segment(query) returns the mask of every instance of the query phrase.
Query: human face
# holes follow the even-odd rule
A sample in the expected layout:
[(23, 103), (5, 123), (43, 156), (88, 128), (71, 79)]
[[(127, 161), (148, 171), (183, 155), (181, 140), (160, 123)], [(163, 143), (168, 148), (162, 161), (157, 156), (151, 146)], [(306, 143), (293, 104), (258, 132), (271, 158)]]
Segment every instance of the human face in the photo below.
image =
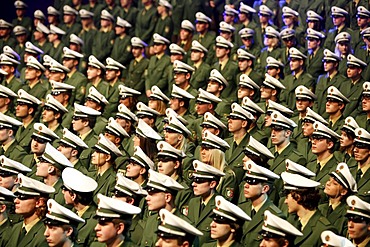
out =
[(234, 119), (233, 117), (229, 117), (228, 122), (228, 126), (229, 132), (233, 133), (239, 131), (243, 128), (243, 123), (244, 125), (245, 120), (239, 119)]
[(37, 165), (36, 176), (43, 177), (41, 178), (46, 178), (49, 174), (49, 169), (50, 163), (42, 161), (43, 162), (39, 162), (35, 165)]
[(354, 153), (354, 157), (357, 162), (361, 162), (362, 163), (369, 159), (370, 154), (370, 150), (366, 148), (360, 148), (355, 146), (353, 151)]
[(369, 19), (363, 16), (359, 15), (357, 17), (357, 24), (360, 28), (361, 29), (362, 29), (367, 26), (368, 22)]
[(43, 37), (44, 39), (44, 34), (42, 32), (35, 30), (37, 31), (33, 31), (35, 32), (33, 33), (35, 41), (40, 41)]
[(12, 190), (15, 184), (17, 179), (17, 175), (10, 175), (12, 176), (4, 175), (0, 175), (0, 187), (2, 187), (8, 189), (8, 190)]
[(65, 78), (63, 76), (64, 74), (60, 72), (55, 71), (51, 71), (49, 74), (49, 80), (60, 81), (64, 80), (61, 78)]
[(309, 49), (315, 50), (319, 45), (319, 41), (316, 39), (312, 38), (308, 38), (307, 41), (308, 50)]
[(143, 48), (137, 47), (132, 47), (132, 53), (135, 58), (137, 58), (141, 56), (143, 52), (142, 49)]
[(112, 70), (108, 69), (110, 70), (106, 70), (106, 76), (105, 76), (107, 81), (109, 82), (114, 80), (114, 79), (118, 78), (119, 73), (118, 72), (117, 70)]
[[(198, 115), (203, 115), (210, 110), (209, 108), (209, 104), (207, 103), (203, 103), (197, 102), (196, 105), (196, 111)], [(370, 101), (369, 104), (370, 106)]]
[(260, 244), (259, 247), (281, 247), (275, 238), (263, 238), (263, 239)]
[(307, 108), (308, 106), (309, 108), (312, 104), (311, 101), (307, 100), (309, 99), (299, 98), (301, 99), (296, 99), (296, 107), (299, 112), (305, 112)]
[(272, 127), (271, 134), (271, 141), (273, 145), (277, 145), (277, 146), (282, 144), (286, 141), (289, 136), (289, 132), (286, 130), (274, 127)]
[(79, 119), (74, 118), (72, 121), (72, 126), (74, 131), (78, 132), (84, 129), (85, 127), (84, 121), (82, 119), (78, 118)]
[(323, 138), (317, 139), (318, 138), (313, 138), (312, 141), (312, 153), (318, 155), (319, 155), (325, 152), (330, 149), (329, 143), (330, 143), (327, 139)]
[(170, 176), (176, 172), (176, 170), (179, 166), (176, 161), (172, 160), (169, 160), (165, 158), (161, 158), (160, 156), (159, 161), (157, 167), (158, 165), (158, 172), (162, 174), (164, 174)]
[(155, 245), (157, 247), (181, 247), (185, 245), (180, 245), (178, 244), (178, 240), (173, 238), (167, 238), (159, 237)]
[(276, 67), (270, 67), (272, 66), (268, 67), (267, 68), (267, 72), (270, 76), (275, 77), (279, 74), (280, 70)]
[(181, 141), (181, 134), (179, 133), (174, 132), (170, 131), (165, 131), (165, 141), (170, 144), (170, 145), (174, 147), (178, 146)]
[(92, 156), (91, 163), (96, 166), (101, 166), (105, 164), (108, 157), (108, 154), (106, 154), (97, 150), (95, 150), (92, 154)]
[(34, 214), (36, 207), (37, 202), (36, 198), (32, 197), (24, 198), (26, 199), (22, 200), (21, 199), (17, 197), (14, 201), (15, 205), (15, 213), (18, 214), (27, 216), (30, 215)]
[(289, 26), (293, 24), (294, 20), (293, 16), (283, 16), (283, 21), (286, 26)]
[(326, 60), (324, 62), (324, 71), (327, 72), (331, 73), (335, 68), (335, 62)]
[(189, 38), (190, 32), (188, 30), (184, 29), (180, 29), (180, 33), (179, 34), (180, 40), (187, 40)]
[(201, 161), (204, 163), (209, 164), (210, 160), (210, 156), (211, 150), (209, 148), (201, 147), (201, 151), (200, 149), (201, 155)]
[(208, 195), (212, 189), (209, 181), (203, 181), (199, 182), (195, 180), (192, 183), (193, 191), (195, 196), (199, 196)]
[(28, 67), (30, 66), (26, 67), (25, 74), (25, 79), (28, 80), (33, 80), (37, 78), (38, 78), (38, 77), (40, 73), (38, 70), (32, 67)]
[(324, 192), (326, 194), (331, 198), (339, 198), (337, 197), (342, 194), (345, 189), (344, 188), (340, 183), (331, 176), (327, 182), (326, 181)]
[(238, 92), (238, 99), (243, 99), (245, 97), (250, 97), (252, 92), (253, 92), (253, 90), (249, 88), (245, 87), (239, 87)]
[(13, 74), (14, 72), (14, 68), (12, 66), (6, 65), (1, 65), (1, 69), (2, 69), (9, 74)]
[(191, 55), (190, 57), (192, 62), (196, 62), (195, 63), (201, 60), (202, 58), (202, 52), (195, 50), (191, 50)]
[(56, 34), (55, 34), (50, 33), (49, 35), (48, 33), (48, 39), (50, 43), (51, 43), (57, 40), (58, 39), (58, 35)]
[(175, 111), (176, 112), (180, 109), (181, 105), (180, 107), (180, 100), (177, 98), (171, 97), (170, 100), (169, 104), (171, 109)]
[(362, 105), (363, 111), (367, 112), (370, 111), (370, 96), (364, 95), (362, 98)]
[(199, 33), (204, 33), (208, 28), (208, 24), (203, 22), (197, 22), (195, 28), (196, 26), (196, 31)]
[(74, 16), (69, 14), (64, 14), (63, 16), (63, 20), (65, 24), (71, 24), (73, 22), (74, 18)]
[(221, 36), (227, 40), (228, 40), (232, 37), (232, 33), (230, 32), (220, 31), (220, 36)]
[(24, 104), (17, 104), (16, 109), (16, 117), (20, 118), (24, 118), (28, 116), (29, 114), (29, 109), (28, 105)]
[(355, 66), (348, 66), (347, 69), (347, 76), (348, 78), (352, 78), (356, 79), (360, 76), (362, 71), (359, 67)]
[(216, 94), (220, 92), (222, 88), (221, 87), (220, 83), (212, 80), (210, 80), (207, 85), (207, 92), (214, 94)]
[(337, 42), (337, 47), (339, 51), (341, 54), (342, 55), (348, 55), (350, 51), (349, 48), (349, 43), (345, 42), (339, 42), (338, 44)]
[(261, 93), (261, 98), (264, 99), (270, 99), (272, 97), (272, 93), (273, 89), (271, 88), (266, 87), (262, 85), (260, 89)]
[[(366, 238), (369, 234), (370, 228), (370, 226), (364, 219), (361, 223), (361, 220), (356, 220), (349, 218), (348, 221), (348, 231), (349, 237), (355, 241), (356, 243), (356, 240), (361, 240)], [(353, 215), (353, 218), (358, 218), (358, 216)]]
[(34, 154), (38, 155), (38, 156), (43, 154), (45, 150), (46, 144), (47, 142), (45, 141), (44, 143), (43, 140), (40, 138), (32, 138), (31, 143), (31, 150)]
[(74, 193), (66, 189), (62, 189), (62, 191), (64, 198), (66, 204), (69, 205), (73, 205), (74, 203), (74, 201), (72, 197), (73, 194)]
[(60, 226), (58, 226), (46, 225), (46, 229), (45, 230), (44, 235), (48, 244), (50, 247), (59, 246), (63, 246), (63, 245), (68, 239), (68, 234), (67, 236), (68, 231), (62, 230), (64, 229)]
[(188, 74), (184, 73), (180, 73), (176, 72), (178, 73), (174, 73), (174, 76), (175, 84), (179, 86), (179, 85), (183, 85), (187, 80), (186, 75)]
[(249, 63), (247, 59), (238, 59), (238, 66), (240, 71), (246, 71), (249, 67)]
[(235, 16), (233, 15), (228, 14), (224, 13), (223, 16), (224, 21), (227, 23), (231, 24), (234, 20)]
[(159, 100), (151, 99), (149, 99), (148, 103), (148, 107), (152, 109), (156, 110), (158, 109), (160, 105)]
[(66, 145), (62, 143), (61, 143), (57, 149), (60, 152), (69, 160), (73, 157), (72, 154), (73, 148)]
[(111, 26), (111, 22), (109, 20), (101, 19), (100, 24), (101, 22), (101, 27), (105, 28), (109, 26), (110, 24)]
[(119, 26), (115, 26), (115, 32), (117, 36), (118, 36), (124, 33), (125, 29), (125, 28)]
[(290, 192), (286, 197), (285, 200), (285, 204), (287, 204), (288, 208), (288, 212), (290, 213), (294, 213), (298, 211), (299, 207), (298, 203), (292, 196)]
[(332, 19), (334, 26), (339, 26), (343, 24), (345, 20), (345, 17), (333, 16), (332, 15)]
[(211, 223), (210, 225), (211, 229), (211, 238), (214, 239), (218, 240), (219, 239), (225, 239), (229, 236), (231, 235), (232, 231), (230, 224), (225, 223), (221, 223), (215, 222), (215, 218)]
[(284, 38), (283, 41), (286, 47), (289, 48), (293, 47), (295, 45), (296, 41), (294, 37), (286, 37), (288, 38)]
[(112, 242), (116, 239), (118, 234), (117, 229), (118, 228), (114, 226), (113, 222), (103, 221), (98, 221), (98, 222), (95, 228), (94, 229), (96, 233), (96, 236), (99, 242), (104, 243)]
[(0, 129), (0, 144), (1, 144), (8, 140), (10, 136), (10, 134), (11, 134), (9, 129)]
[(74, 63), (74, 59), (68, 58), (64, 58), (63, 61), (63, 65), (69, 69), (73, 69), (75, 67)]
[(256, 181), (252, 183), (253, 178), (251, 181), (246, 181), (244, 185), (244, 196), (248, 199), (255, 200), (253, 199), (259, 198), (262, 194), (263, 190), (263, 186), (261, 182)]
[(179, 54), (174, 53), (170, 54), (170, 60), (172, 64), (173, 64), (175, 60), (177, 60), (182, 61), (184, 57), (182, 56), (184, 55), (180, 54)]
[(44, 109), (42, 113), (42, 119), (44, 123), (48, 123), (54, 121), (56, 118), (54, 111), (48, 109)]
[(310, 122), (304, 122), (302, 126), (302, 132), (305, 137), (308, 137), (312, 135), (314, 131), (314, 128), (312, 123)]
[(343, 131), (342, 129), (341, 134), (340, 143), (340, 147), (346, 148), (347, 147), (351, 147), (349, 146), (353, 145), (354, 140), (350, 138), (346, 131)]
[(141, 165), (131, 162), (127, 165), (126, 172), (126, 177), (131, 178), (135, 178), (139, 177), (140, 173), (141, 173), (142, 169), (144, 169)]
[(261, 24), (266, 24), (269, 20), (269, 15), (261, 14), (259, 12), (258, 16), (259, 14), (259, 19)]
[(290, 67), (291, 71), (299, 71), (301, 68), (303, 64), (303, 60), (299, 59), (292, 58), (291, 60), (290, 58)]
[(253, 37), (243, 37), (242, 40), (243, 45), (247, 48), (250, 48), (254, 42)]
[(218, 58), (222, 58), (226, 57), (228, 53), (228, 49), (224, 48), (225, 47), (216, 46), (216, 57)]
[(153, 192), (148, 192), (148, 194), (145, 199), (146, 199), (148, 210), (153, 211), (158, 211), (166, 206), (166, 194), (165, 192), (157, 191), (151, 191)]
[(338, 112), (339, 111), (340, 111), (342, 104), (342, 103), (336, 101), (330, 100), (332, 99), (327, 99), (326, 104), (326, 113), (330, 114), (334, 114)]
[(154, 53), (156, 54), (160, 54), (164, 52), (166, 48), (166, 46), (162, 44), (156, 43), (154, 43)]
[(129, 121), (123, 118), (118, 118), (117, 116), (116, 121), (116, 122), (122, 126), (122, 129), (123, 127), (126, 131), (126, 132), (130, 133), (130, 127), (131, 129), (130, 125), (131, 126)]
[(92, 80), (100, 76), (101, 70), (92, 66), (88, 66), (87, 74), (87, 78), (90, 80)]

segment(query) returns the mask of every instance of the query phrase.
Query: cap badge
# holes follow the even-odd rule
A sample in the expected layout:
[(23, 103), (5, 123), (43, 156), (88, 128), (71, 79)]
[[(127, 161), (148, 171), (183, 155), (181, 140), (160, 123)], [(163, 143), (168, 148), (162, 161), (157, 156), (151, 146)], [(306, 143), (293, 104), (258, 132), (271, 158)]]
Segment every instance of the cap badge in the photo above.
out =
[(329, 241), (330, 240), (330, 236), (328, 234), (325, 238), (326, 241)]
[(356, 203), (356, 201), (354, 200), (353, 201), (352, 199), (351, 204), (353, 207)]

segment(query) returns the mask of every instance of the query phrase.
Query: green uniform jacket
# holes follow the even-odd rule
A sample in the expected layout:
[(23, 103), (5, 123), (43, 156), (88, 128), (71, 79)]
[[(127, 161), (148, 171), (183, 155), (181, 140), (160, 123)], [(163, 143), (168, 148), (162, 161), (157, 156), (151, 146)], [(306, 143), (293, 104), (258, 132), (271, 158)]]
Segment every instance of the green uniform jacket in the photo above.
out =
[(203, 244), (208, 243), (216, 241), (212, 239), (210, 233), (211, 229), (210, 225), (213, 219), (209, 216), (213, 214), (213, 210), (215, 207), (215, 198), (217, 194), (217, 193), (212, 195), (211, 199), (209, 200), (207, 204), (204, 208), (202, 212), (200, 212), (200, 208), (202, 200), (202, 198), (200, 197), (196, 197), (191, 199), (189, 203), (189, 208), (188, 215), (187, 215), (191, 222), (193, 222), (193, 226), (195, 227), (203, 233), (203, 236), (196, 237), (196, 238), (194, 242), (194, 246), (203, 246)]
[(352, 86), (347, 97), (350, 101), (345, 107), (343, 114), (344, 117), (351, 116), (355, 118), (357, 116), (362, 113), (362, 105), (361, 101), (362, 99), (363, 83), (366, 81), (361, 77), (359, 81), (357, 81), (355, 85), (351, 84)]
[(250, 28), (254, 30), (257, 28), (257, 24), (252, 20), (250, 20), (250, 22), (246, 25), (242, 24), (244, 23), (236, 24), (235, 23), (234, 39), (237, 46), (238, 47), (242, 46), (243, 44), (242, 40), (238, 32), (244, 28)]
[[(262, 230), (262, 226), (264, 221), (264, 213), (267, 209), (272, 213), (280, 217), (284, 218), (284, 216), (280, 209), (276, 206), (273, 203), (269, 198), (266, 201), (256, 213), (251, 221), (246, 221), (243, 226), (243, 234), (242, 241), (244, 246), (253, 247), (259, 247), (260, 242), (262, 241), (262, 236), (258, 233)], [(250, 200), (238, 205), (242, 208), (247, 215), (251, 215), (252, 205)]]
[(304, 156), (307, 161), (307, 163), (309, 163), (316, 160), (317, 158), (317, 156), (312, 153), (312, 145), (311, 141), (308, 140), (308, 136), (307, 138), (302, 138), (302, 139), (297, 141), (297, 150)]
[(6, 156), (8, 158), (16, 161), (21, 163), (25, 155), (26, 157), (27, 153), (21, 146), (20, 146), (16, 140), (14, 140), (14, 141), (8, 148), (4, 153), (2, 148), (0, 152), (1, 154)]
[(238, 188), (239, 184), (238, 185), (236, 175), (235, 173), (230, 167), (226, 166), (224, 170), (225, 176), (222, 177), (216, 189), (217, 192), (221, 195), (227, 200), (233, 202), (233, 203), (237, 201), (237, 196), (239, 192)]
[(22, 86), (23, 85), (19, 79), (14, 76), (10, 81), (9, 83), (4, 79), (1, 83), (2, 85), (7, 87), (13, 91), (13, 92), (17, 93), (18, 91)]
[[(162, 36), (168, 39), (169, 40), (171, 40), (173, 32), (173, 23), (172, 18), (171, 16), (167, 16), (163, 19), (160, 17), (158, 18), (154, 29), (154, 33), (157, 33)], [(151, 42), (151, 46), (153, 43), (154, 42)]]
[[(215, 247), (219, 246), (217, 244), (217, 242), (213, 242), (215, 243), (208, 243), (203, 245), (202, 247)], [(230, 245), (228, 246), (231, 247), (243, 247), (243, 245), (238, 242), (234, 241), (236, 242), (234, 242)]]
[(240, 143), (234, 149), (234, 144), (233, 146), (234, 141), (233, 137), (230, 137), (224, 140), (230, 145), (230, 149), (228, 149), (225, 153), (225, 157), (229, 167), (235, 172), (238, 185), (242, 180), (244, 176), (245, 172), (243, 168), (243, 164), (242, 160), (245, 156), (243, 152), (245, 146), (248, 144), (250, 135), (247, 133)]
[(9, 237), (12, 236), (12, 225), (9, 219), (8, 219), (1, 225), (0, 226), (0, 246), (6, 246), (6, 244), (9, 240)]
[[(370, 169), (368, 169), (362, 176), (358, 183), (357, 184), (357, 192), (358, 190), (357, 196), (358, 196), (363, 200), (364, 200), (369, 203), (370, 203), (370, 183), (368, 182), (370, 178)], [(356, 166), (351, 169), (351, 173), (354, 178), (356, 178), (356, 174), (358, 169), (358, 166)]]
[[(58, 26), (66, 32), (66, 34), (62, 36), (64, 37), (62, 39), (63, 43), (68, 44), (69, 44), (69, 38), (71, 34), (76, 34), (77, 36), (80, 32), (82, 28), (81, 24), (76, 22), (69, 26), (68, 26), (65, 24), (60, 24), (62, 25)], [(100, 17), (100, 12), (99, 15)]]
[(341, 75), (337, 74), (328, 82), (328, 78), (327, 74), (324, 74), (318, 77), (315, 93), (317, 97), (317, 99), (314, 103), (314, 105), (313, 110), (317, 113), (323, 116), (325, 113), (326, 97), (327, 93), (327, 89), (331, 86), (335, 86), (342, 94), (346, 96), (348, 95), (350, 91), (351, 85), (350, 81), (345, 77)]
[(314, 214), (309, 220), (303, 230), (302, 229), (303, 236), (300, 236), (295, 239), (294, 244), (295, 246), (306, 247), (318, 247), (322, 246), (322, 242), (320, 237), (318, 237), (322, 232), (326, 230), (330, 230), (334, 232), (334, 233), (338, 233), (335, 227), (331, 224), (329, 220), (322, 215), (318, 209)]
[[(145, 79), (145, 90), (151, 90), (151, 87), (155, 85), (159, 87), (165, 95), (168, 91), (168, 82), (167, 67), (170, 66), (170, 57), (165, 54), (158, 60), (156, 56), (152, 56), (149, 61), (146, 78)], [(145, 94), (145, 92), (142, 93)]]
[(309, 50), (307, 54), (306, 65), (306, 71), (315, 78), (315, 79), (319, 77), (319, 75), (323, 74), (324, 72), (322, 60), (324, 55), (323, 54), (323, 50), (321, 47), (317, 50), (316, 55), (315, 53), (311, 59), (310, 54), (313, 52)]
[(45, 227), (43, 221), (41, 220), (34, 225), (19, 243), (18, 244), (18, 239), (22, 230), (23, 222), (18, 223), (13, 226), (12, 231), (13, 233), (9, 239), (9, 241), (6, 246), (28, 247), (47, 247), (48, 245), (44, 236)]
[(95, 205), (91, 204), (81, 217), (86, 221), (84, 223), (80, 223), (77, 227), (77, 231), (78, 233), (76, 239), (76, 243), (81, 246), (90, 246), (94, 241), (96, 235), (94, 229), (95, 228), (97, 224), (97, 220), (93, 218), (95, 216), (97, 208)]
[(282, 104), (286, 106), (293, 111), (296, 110), (296, 103), (295, 90), (298, 86), (302, 85), (313, 91), (314, 89), (315, 80), (314, 79), (310, 74), (304, 72), (296, 79), (295, 80), (295, 76), (291, 74), (286, 76), (282, 82), (282, 83), (286, 88), (287, 89), (281, 91), (279, 98)]
[[(138, 245), (136, 244), (135, 243), (130, 241), (131, 240), (124, 240), (124, 242), (120, 245), (118, 246), (121, 247), (135, 247)], [(98, 242), (94, 242), (88, 247), (101, 247), (106, 246), (108, 245)]]
[(135, 36), (139, 37), (142, 40), (146, 43), (149, 44), (152, 39), (152, 37), (157, 20), (157, 12), (156, 7), (152, 6), (147, 10), (144, 8), (137, 14), (135, 26)]
[(23, 157), (23, 159), (21, 163), (25, 165), (26, 166), (31, 169), (31, 172), (27, 173), (27, 176), (43, 182), (43, 179), (41, 177), (37, 176), (36, 175), (37, 166), (36, 165), (37, 163), (34, 157), (34, 154), (31, 153)]
[(47, 90), (46, 85), (44, 85), (40, 80), (38, 83), (31, 88), (30, 87), (28, 84), (28, 82), (26, 82), (26, 85), (23, 85), (22, 88), (24, 90), (28, 93), (32, 95), (40, 100), (41, 100), (45, 99)]
[(60, 177), (57, 182), (53, 186), (55, 190), (55, 192), (49, 196), (50, 198), (55, 200), (58, 203), (65, 207), (70, 208), (72, 208), (65, 203), (64, 194), (62, 192), (63, 181), (61, 177)]
[(99, 61), (104, 62), (106, 58), (110, 55), (112, 50), (115, 36), (115, 32), (112, 30), (107, 32), (99, 31), (97, 32), (94, 38), (92, 49), (92, 53)]
[(365, 114), (360, 115), (356, 116), (355, 121), (356, 119), (356, 121), (360, 127), (366, 129), (368, 131), (370, 131), (370, 120), (367, 119), (367, 115)]
[(55, 48), (53, 44), (52, 45), (50, 49), (49, 54), (49, 55), (57, 61), (60, 62), (62, 61), (63, 53), (63, 49), (65, 46), (66, 45), (62, 42), (60, 42)]
[[(327, 36), (323, 47), (328, 49), (334, 52), (336, 44), (335, 39), (335, 38), (338, 34), (344, 32), (348, 32), (351, 36), (352, 34), (352, 29), (348, 28), (349, 27), (344, 27), (339, 31), (334, 27), (327, 32)], [(333, 5), (331, 6), (335, 6), (337, 5)]]
[[(341, 129), (343, 126), (345, 119), (343, 115), (341, 115), (339, 119), (331, 126), (331, 129), (337, 133), (337, 134), (341, 135)], [(329, 121), (329, 119), (327, 119), (328, 123)], [(330, 127), (330, 123), (329, 122), (329, 127)]]
[(348, 225), (347, 224), (348, 220), (345, 216), (347, 212), (347, 205), (345, 202), (341, 202), (329, 215), (328, 209), (329, 211), (329, 204), (327, 203), (319, 205), (318, 209), (320, 210), (321, 214), (329, 220), (332, 225), (336, 228), (338, 233), (342, 236), (346, 236), (347, 234)]
[(263, 74), (264, 74), (267, 63), (266, 61), (267, 57), (271, 56), (272, 57), (278, 60), (280, 59), (280, 49), (277, 47), (272, 50), (273, 51), (268, 51), (267, 47), (265, 47), (261, 49), (261, 53), (256, 63), (255, 70), (257, 70), (258, 73)]
[(95, 172), (95, 176), (91, 175), (91, 177), (95, 177), (98, 184), (98, 185), (94, 192), (94, 199), (96, 203), (97, 201), (97, 194), (100, 193), (102, 194), (110, 197), (112, 194), (114, 190), (114, 187), (116, 183), (116, 173), (114, 170), (114, 169), (112, 165), (110, 168), (103, 173), (103, 175), (98, 177)]
[(76, 103), (83, 104), (86, 92), (87, 83), (88, 81), (85, 75), (78, 71), (76, 71), (64, 82), (67, 84), (74, 86), (75, 88), (72, 93), (72, 96), (70, 100), (70, 104), (73, 105), (73, 103)]
[(177, 182), (178, 182), (185, 188), (179, 191), (178, 190), (175, 200), (175, 204), (176, 208), (178, 208), (181, 213), (185, 215), (187, 214), (186, 211), (187, 211), (189, 206), (188, 206), (190, 199), (194, 197), (192, 187), (189, 187), (185, 181), (184, 182), (183, 178), (178, 177)]
[(213, 60), (212, 47), (213, 46), (215, 41), (216, 35), (213, 31), (207, 31), (201, 38), (199, 33), (197, 33), (194, 35), (192, 40), (196, 40), (202, 44), (208, 51), (206, 58), (204, 61), (206, 61), (206, 63), (211, 65)]
[(133, 56), (131, 52), (131, 37), (127, 35), (126, 35), (122, 37), (117, 37), (114, 42), (114, 43), (110, 57), (119, 62), (127, 68), (130, 62), (133, 58)]
[(239, 72), (239, 69), (237, 64), (229, 58), (229, 59), (221, 71), (219, 62), (217, 62), (211, 67), (218, 70), (223, 76), (225, 78), (229, 85), (221, 92), (221, 97), (229, 100), (230, 101), (235, 101), (237, 98), (237, 81), (236, 76)]
[(87, 83), (86, 88), (85, 97), (87, 97), (88, 96), (90, 87), (94, 86), (104, 97), (107, 97), (108, 93), (109, 85), (110, 84), (102, 79), (100, 79), (100, 80), (97, 84), (97, 86), (95, 86), (90, 82)]
[(123, 85), (123, 82), (118, 80), (118, 81), (115, 82), (113, 86), (109, 83), (108, 94), (107, 101), (108, 99), (109, 104), (105, 107), (104, 112), (102, 115), (103, 118), (109, 119), (109, 117), (113, 117), (118, 110), (117, 108), (118, 108), (120, 96), (119, 95), (119, 88), (118, 90), (119, 85)]
[(135, 35), (135, 28), (136, 20), (138, 13), (139, 12), (137, 8), (133, 6), (130, 6), (127, 10), (123, 8), (121, 10), (120, 17), (121, 17), (125, 20), (129, 22), (132, 26), (129, 30), (130, 37), (131, 36)]
[(93, 130), (94, 130), (94, 131), (97, 136), (102, 133), (103, 133), (103, 131), (108, 123), (108, 120), (105, 118), (101, 116), (98, 116), (96, 119), (96, 123)]
[(135, 215), (133, 218), (132, 223), (129, 230), (127, 234), (129, 239), (134, 243), (135, 243), (135, 246), (140, 246), (141, 240), (143, 235), (145, 224), (145, 222), (138, 216), (140, 215)]
[[(83, 54), (89, 55), (92, 54), (93, 45), (94, 39), (95, 38), (98, 31), (95, 27), (88, 30), (82, 29), (79, 35), (80, 38), (84, 41), (84, 45), (82, 46), (82, 50)], [(99, 15), (97, 16), (100, 16), (100, 12)]]
[(210, 75), (211, 68), (207, 63), (203, 62), (202, 62), (199, 67), (193, 73), (190, 80), (190, 84), (196, 89), (198, 90), (200, 88), (206, 89), (207, 85), (207, 81)]
[[(104, 9), (105, 5), (106, 4), (99, 3), (99, 1), (93, 5), (93, 6), (88, 3), (89, 4), (82, 5), (81, 9), (85, 9), (89, 11), (94, 13), (94, 20), (95, 26), (99, 26), (100, 22), (101, 11)], [(89, 54), (88, 52), (87, 54)]]
[(149, 63), (149, 59), (148, 59), (144, 57), (144, 58), (140, 60), (141, 61), (137, 63), (134, 59), (129, 64), (127, 76), (124, 82), (125, 86), (129, 87), (138, 91), (142, 93), (138, 98), (138, 100), (143, 102), (147, 102), (147, 98), (145, 92), (145, 76)]
[(31, 138), (32, 135), (34, 130), (33, 126), (35, 122), (35, 119), (33, 119), (29, 125), (25, 128), (24, 129), (23, 125), (19, 127), (15, 137), (20, 146), (28, 153), (30, 152), (30, 148)]
[(89, 146), (89, 148), (82, 151), (80, 156), (79, 159), (84, 166), (89, 170), (90, 166), (91, 155), (93, 152), (93, 151), (92, 147), (97, 143), (98, 139), (98, 137), (93, 130), (84, 138), (86, 139), (82, 140)]
[(33, 23), (30, 17), (26, 16), (25, 16), (20, 19), (17, 18), (13, 19), (12, 23), (13, 27), (18, 26), (18, 25), (21, 26), (25, 27), (28, 31), (31, 31), (32, 27), (32, 23)]

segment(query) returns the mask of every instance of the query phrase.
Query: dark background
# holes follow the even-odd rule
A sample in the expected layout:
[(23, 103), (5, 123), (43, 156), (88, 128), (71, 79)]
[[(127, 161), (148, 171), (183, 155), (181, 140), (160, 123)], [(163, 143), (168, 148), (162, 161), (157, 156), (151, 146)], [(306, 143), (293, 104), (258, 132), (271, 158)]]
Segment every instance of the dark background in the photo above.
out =
[[(25, 14), (33, 19), (33, 14), (35, 10), (39, 9), (47, 16), (46, 11), (47, 7), (51, 5), (53, 5), (54, 1), (52, 0), (23, 0), (28, 6), (27, 13)], [(0, 13), (0, 19), (3, 19), (11, 23), (12, 20), (16, 17), (14, 4), (15, 0), (1, 0)]]

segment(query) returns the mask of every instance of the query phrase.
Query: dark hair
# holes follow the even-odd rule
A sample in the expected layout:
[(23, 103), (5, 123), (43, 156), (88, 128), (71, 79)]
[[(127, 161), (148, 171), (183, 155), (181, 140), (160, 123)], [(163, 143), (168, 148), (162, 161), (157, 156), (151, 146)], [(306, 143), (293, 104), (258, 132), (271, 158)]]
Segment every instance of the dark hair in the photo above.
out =
[(147, 156), (153, 161), (157, 158), (157, 154), (158, 152), (156, 142), (154, 139), (150, 138), (143, 137), (140, 135), (138, 135), (138, 137), (140, 140), (140, 147)]
[(117, 226), (121, 223), (125, 224), (124, 225), (124, 230), (122, 234), (122, 235), (126, 236), (130, 228), (132, 221), (133, 220), (127, 219), (113, 219), (112, 222), (115, 225), (113, 226)]
[(93, 201), (93, 192), (79, 192), (71, 191), (68, 193), (74, 193), (76, 196), (75, 203), (79, 203), (83, 205), (88, 205), (92, 203)]
[(321, 196), (318, 189), (302, 189), (300, 190), (292, 190), (290, 193), (293, 199), (297, 201), (298, 204), (309, 210), (313, 210), (317, 209)]

